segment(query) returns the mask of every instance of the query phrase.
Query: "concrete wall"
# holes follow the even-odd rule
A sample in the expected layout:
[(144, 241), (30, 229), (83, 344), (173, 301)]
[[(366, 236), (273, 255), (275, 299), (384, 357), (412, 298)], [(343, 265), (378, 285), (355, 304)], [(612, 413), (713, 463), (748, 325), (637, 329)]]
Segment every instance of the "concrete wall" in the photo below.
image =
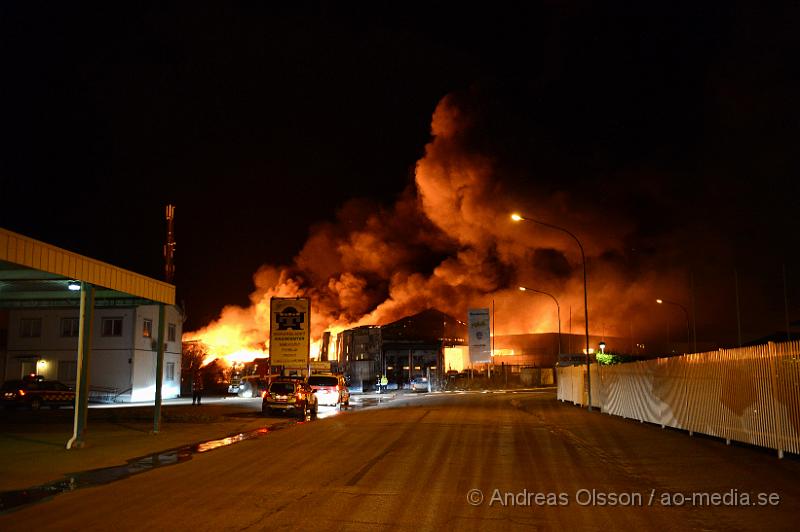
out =
[[(131, 402), (148, 401), (153, 401), (155, 397), (156, 351), (135, 350), (133, 365), (134, 370), (133, 377), (133, 390), (130, 398)], [(169, 398), (180, 397), (180, 368), (181, 358), (180, 353), (165, 353), (164, 360), (164, 377), (162, 383), (162, 398)], [(168, 364), (173, 364), (172, 380), (168, 380)]]
[[(29, 309), (9, 311), (8, 349), (5, 379), (21, 378), (24, 362), (36, 362), (36, 372), (48, 379), (59, 379), (59, 362), (77, 362), (78, 336), (61, 336), (62, 318), (79, 318), (79, 311), (75, 307), (62, 309)], [(110, 387), (122, 391), (131, 386), (132, 324), (134, 310), (129, 308), (111, 308), (107, 309), (96, 309), (93, 322), (92, 341), (92, 352), (90, 366), (90, 383), (94, 386)], [(122, 318), (121, 336), (103, 337), (101, 326), (103, 318)], [(41, 319), (41, 333), (39, 337), (30, 338), (21, 336), (22, 319)], [(62, 375), (64, 382), (69, 385), (75, 385), (74, 377), (66, 378)]]
[[(144, 305), (136, 308), (134, 344), (132, 387), (131, 401), (153, 401), (155, 397), (155, 385), (158, 327), (158, 305)], [(182, 318), (176, 307), (165, 307), (165, 329), (164, 333), (165, 349), (162, 388), (162, 398), (172, 398), (180, 396)], [(152, 337), (144, 337), (144, 320), (152, 320)], [(175, 325), (176, 330), (175, 341), (169, 341), (168, 334), (169, 324)], [(173, 365), (170, 376), (169, 364)]]
[[(148, 305), (132, 308), (96, 308), (94, 313), (90, 370), (90, 387), (114, 388), (124, 400), (144, 401), (154, 399), (156, 342), (158, 330), (158, 305)], [(5, 380), (21, 378), (24, 362), (35, 362), (36, 372), (47, 379), (62, 380), (69, 385), (75, 385), (75, 378), (59, 378), (59, 362), (77, 362), (78, 337), (62, 337), (61, 328), (62, 318), (77, 318), (79, 314), (78, 308), (49, 309), (34, 308), (8, 311), (8, 351), (6, 357), (6, 366), (3, 376)], [(162, 396), (167, 398), (179, 396), (182, 319), (177, 307), (166, 307), (166, 322), (174, 324), (176, 328), (175, 341), (166, 341), (166, 347)], [(27, 318), (41, 318), (41, 335), (35, 339), (21, 336), (21, 322)], [(103, 336), (102, 325), (103, 318), (122, 318), (121, 336)], [(153, 324), (152, 337), (144, 337), (143, 332), (144, 319), (151, 319)], [(172, 371), (172, 380), (167, 380), (168, 363), (174, 364)], [(167, 340), (167, 330), (165, 326), (165, 340)]]

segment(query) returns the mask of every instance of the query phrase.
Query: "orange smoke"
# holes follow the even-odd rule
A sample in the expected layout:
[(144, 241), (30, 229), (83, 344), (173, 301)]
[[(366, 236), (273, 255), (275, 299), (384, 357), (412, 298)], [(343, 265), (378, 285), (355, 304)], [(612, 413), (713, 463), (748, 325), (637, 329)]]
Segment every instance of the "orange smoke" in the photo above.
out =
[[(556, 331), (556, 313), (551, 300), (520, 293), (516, 287), (521, 284), (548, 291), (561, 301), (563, 330), (567, 332), (570, 309), (576, 331), (582, 326), (583, 290), (579, 249), (567, 235), (531, 224), (513, 224), (508, 215), (514, 210), (545, 220), (557, 220), (581, 236), (590, 264), (589, 282), (592, 334), (628, 332), (637, 314), (647, 314), (650, 295), (672, 281), (664, 276), (640, 274), (633, 279), (623, 276), (614, 260), (625, 258), (622, 238), (630, 229), (625, 220), (557, 192), (535, 194), (535, 183), (522, 190), (511, 189), (497, 174), (495, 158), (476, 149), (472, 134), (481, 129), (464, 106), (448, 95), (439, 103), (432, 118), (432, 138), (416, 167), (414, 184), (391, 207), (377, 206), (363, 200), (351, 200), (338, 211), (336, 221), (317, 225), (290, 267), (263, 266), (254, 275), (254, 290), (249, 307), (226, 306), (217, 320), (200, 330), (187, 334), (186, 339), (199, 339), (209, 346), (209, 360), (217, 357), (240, 360), (268, 354), (269, 303), (270, 297), (311, 297), (312, 358), (317, 356), (324, 331), (332, 331), (329, 353), (333, 358), (336, 332), (359, 325), (380, 325), (432, 307), (457, 317), (464, 317), (469, 307), (487, 307), (495, 300), (497, 335)], [(604, 261), (591, 262), (601, 255)]]

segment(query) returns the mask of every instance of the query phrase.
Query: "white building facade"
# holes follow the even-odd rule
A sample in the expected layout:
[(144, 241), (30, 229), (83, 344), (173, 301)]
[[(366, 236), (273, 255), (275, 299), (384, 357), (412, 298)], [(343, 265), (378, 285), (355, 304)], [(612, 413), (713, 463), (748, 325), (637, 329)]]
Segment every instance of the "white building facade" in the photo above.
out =
[[(118, 402), (154, 401), (156, 368), (159, 305), (132, 306), (96, 306), (92, 326), (91, 353), (89, 371), (90, 395)], [(18, 379), (25, 375), (38, 374), (49, 380), (58, 380), (73, 388), (76, 382), (79, 323), (79, 308), (32, 307), (9, 310), (4, 380)], [(162, 398), (172, 398), (180, 396), (182, 313), (176, 306), (166, 305), (165, 310), (165, 347), (162, 389)]]

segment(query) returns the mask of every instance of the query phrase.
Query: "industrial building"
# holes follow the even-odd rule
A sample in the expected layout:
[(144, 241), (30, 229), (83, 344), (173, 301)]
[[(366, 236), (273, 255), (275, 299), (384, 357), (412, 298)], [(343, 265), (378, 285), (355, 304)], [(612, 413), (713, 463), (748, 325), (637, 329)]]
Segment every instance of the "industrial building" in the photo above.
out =
[[(129, 300), (114, 300), (113, 305), (106, 301), (97, 301), (92, 326), (92, 351), (89, 370), (91, 378), (90, 397), (96, 400), (120, 402), (152, 401), (155, 393), (155, 381), (158, 320), (158, 306), (137, 304)], [(73, 300), (40, 300), (26, 301), (26, 307), (4, 311), (5, 319), (0, 321), (7, 324), (4, 380), (18, 379), (26, 375), (37, 374), (48, 380), (58, 380), (73, 388), (76, 384), (79, 323), (79, 309)], [(165, 311), (166, 327), (162, 397), (167, 398), (180, 395), (182, 314), (176, 306), (166, 306)]]
[[(351, 386), (367, 390), (374, 388), (379, 376), (385, 374), (391, 387), (405, 387), (413, 378), (430, 375), (433, 380), (441, 379), (448, 371), (462, 371), (470, 367), (468, 351), (468, 331), (466, 323), (435, 309), (430, 309), (382, 326), (371, 325), (358, 327), (340, 332), (337, 338), (335, 359), (344, 373), (350, 378)], [(492, 366), (496, 368), (505, 366), (518, 373), (521, 368), (553, 368), (558, 364), (585, 364), (585, 336), (581, 334), (536, 333), (525, 334), (499, 335), (493, 338)], [(625, 352), (630, 339), (590, 336), (591, 353), (598, 351), (600, 343), (604, 342), (615, 352)], [(483, 369), (484, 363), (472, 367)]]

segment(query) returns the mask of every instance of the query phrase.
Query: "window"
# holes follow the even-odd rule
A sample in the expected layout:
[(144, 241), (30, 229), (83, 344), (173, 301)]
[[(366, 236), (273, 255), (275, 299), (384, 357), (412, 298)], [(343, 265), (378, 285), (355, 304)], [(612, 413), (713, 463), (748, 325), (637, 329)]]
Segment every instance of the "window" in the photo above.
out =
[(41, 318), (22, 318), (20, 321), (21, 326), (20, 329), (20, 337), (25, 338), (37, 338), (41, 336)]
[(168, 323), (168, 341), (171, 342), (175, 342), (176, 340), (176, 325), (172, 323)]
[(166, 362), (165, 375), (165, 380), (168, 381), (174, 381), (175, 367), (175, 363), (173, 362), (168, 362), (167, 364)]
[(107, 337), (117, 337), (122, 336), (122, 317), (116, 317), (114, 318), (102, 318), (101, 324), (102, 326), (102, 336)]
[(282, 381), (280, 382), (273, 382), (270, 386), (269, 391), (274, 394), (281, 395), (286, 395), (294, 393), (295, 387), (294, 382), (288, 382)]
[(58, 362), (58, 380), (65, 382), (72, 382), (76, 381), (77, 373), (77, 361), (68, 361), (62, 360)]
[(67, 318), (61, 318), (61, 337), (79, 337), (79, 328), (80, 322), (79, 318), (73, 317)]
[(144, 338), (151, 338), (152, 336), (152, 325), (153, 323), (151, 319), (144, 319), (143, 322), (143, 331), (142, 333)]
[(308, 381), (309, 385), (314, 386), (321, 386), (334, 387), (338, 385), (338, 379), (334, 376), (329, 376), (316, 375), (308, 377)]

